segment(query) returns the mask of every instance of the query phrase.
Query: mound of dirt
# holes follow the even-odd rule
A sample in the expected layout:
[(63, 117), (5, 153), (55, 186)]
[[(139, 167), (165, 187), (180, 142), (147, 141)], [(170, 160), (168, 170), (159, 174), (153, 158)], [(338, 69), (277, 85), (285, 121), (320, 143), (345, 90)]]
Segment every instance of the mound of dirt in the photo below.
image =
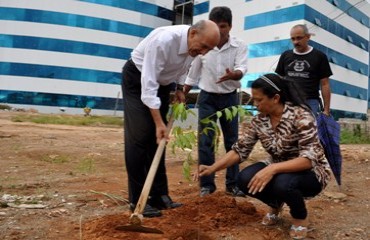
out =
[(144, 218), (141, 225), (158, 229), (164, 232), (164, 234), (154, 234), (131, 232), (116, 230), (117, 226), (129, 224), (130, 211), (127, 211), (120, 214), (105, 216), (85, 223), (83, 227), (83, 233), (84, 239), (161, 239), (194, 240), (196, 239), (209, 240), (215, 239), (215, 236), (226, 236), (232, 234), (238, 234), (238, 232), (233, 233), (232, 229), (244, 227), (257, 222), (262, 218), (262, 214), (257, 211), (255, 206), (245, 198), (233, 198), (220, 191), (204, 197), (184, 195), (182, 199), (183, 206), (175, 209), (162, 211), (163, 216), (159, 218)]

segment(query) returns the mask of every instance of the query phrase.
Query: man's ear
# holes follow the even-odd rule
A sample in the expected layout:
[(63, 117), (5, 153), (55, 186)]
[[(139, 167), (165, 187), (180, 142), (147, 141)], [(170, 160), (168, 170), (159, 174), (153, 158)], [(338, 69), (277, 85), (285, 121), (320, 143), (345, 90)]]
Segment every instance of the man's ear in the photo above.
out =
[(189, 35), (192, 39), (198, 32), (199, 31), (195, 28), (192, 28), (191, 30), (190, 28)]

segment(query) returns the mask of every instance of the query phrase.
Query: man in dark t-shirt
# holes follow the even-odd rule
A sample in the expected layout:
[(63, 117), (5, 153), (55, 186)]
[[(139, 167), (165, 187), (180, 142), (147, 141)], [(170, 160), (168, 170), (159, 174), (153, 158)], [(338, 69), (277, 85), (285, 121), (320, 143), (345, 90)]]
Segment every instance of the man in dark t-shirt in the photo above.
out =
[(322, 52), (308, 45), (309, 40), (311, 35), (308, 30), (306, 25), (300, 24), (293, 27), (290, 32), (291, 40), (294, 46), (294, 49), (285, 51), (280, 57), (277, 67), (275, 71), (279, 75), (288, 77), (290, 79), (294, 79), (297, 84), (305, 94), (308, 104), (315, 115), (315, 117), (320, 110), (319, 104), (320, 100), (319, 90), (321, 86), (321, 92), (324, 106), (324, 114), (330, 115), (330, 96), (331, 94), (329, 81), (329, 77), (332, 73), (327, 56)]

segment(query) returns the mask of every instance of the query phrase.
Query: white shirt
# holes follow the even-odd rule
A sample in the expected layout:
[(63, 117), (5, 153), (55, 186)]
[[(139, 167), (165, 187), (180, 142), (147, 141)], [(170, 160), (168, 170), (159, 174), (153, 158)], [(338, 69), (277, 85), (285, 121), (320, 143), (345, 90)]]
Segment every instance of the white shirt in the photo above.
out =
[(222, 75), (223, 76), (226, 72), (227, 67), (232, 71), (239, 70), (244, 74), (247, 70), (247, 45), (241, 40), (234, 37), (230, 36), (228, 42), (223, 45), (221, 49), (215, 48), (203, 56), (200, 55), (196, 57), (192, 63), (187, 77), (185, 81), (185, 84), (193, 86), (198, 85), (201, 90), (213, 93), (229, 93), (240, 87), (241, 85), (240, 81), (236, 80), (230, 80), (220, 83), (216, 83)]
[(146, 106), (153, 109), (159, 109), (161, 104), (160, 100), (157, 96), (157, 92), (160, 85), (164, 85), (165, 86), (175, 82), (183, 84), (184, 78), (180, 77), (186, 74), (193, 59), (188, 53), (187, 37), (190, 26), (186, 25), (177, 25), (173, 26), (167, 26), (154, 29), (148, 36), (141, 41), (131, 54), (131, 57), (136, 66), (141, 73), (141, 99)]

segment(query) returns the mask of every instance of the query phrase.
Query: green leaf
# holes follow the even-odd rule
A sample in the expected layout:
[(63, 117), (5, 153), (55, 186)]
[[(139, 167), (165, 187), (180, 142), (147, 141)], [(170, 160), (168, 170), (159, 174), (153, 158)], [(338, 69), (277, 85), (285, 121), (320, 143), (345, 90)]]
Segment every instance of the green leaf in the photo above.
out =
[(222, 112), (220, 111), (218, 111), (216, 112), (217, 118), (220, 118), (222, 116)]
[(238, 112), (238, 107), (234, 106), (232, 106), (232, 114), (234, 118), (237, 114)]
[(183, 111), (181, 114), (181, 121), (185, 121), (187, 118), (187, 111)]
[(187, 110), (188, 114), (190, 114), (194, 116), (196, 116), (196, 114), (190, 109)]
[(233, 117), (231, 111), (227, 108), (226, 107), (225, 112), (226, 120), (231, 121)]

